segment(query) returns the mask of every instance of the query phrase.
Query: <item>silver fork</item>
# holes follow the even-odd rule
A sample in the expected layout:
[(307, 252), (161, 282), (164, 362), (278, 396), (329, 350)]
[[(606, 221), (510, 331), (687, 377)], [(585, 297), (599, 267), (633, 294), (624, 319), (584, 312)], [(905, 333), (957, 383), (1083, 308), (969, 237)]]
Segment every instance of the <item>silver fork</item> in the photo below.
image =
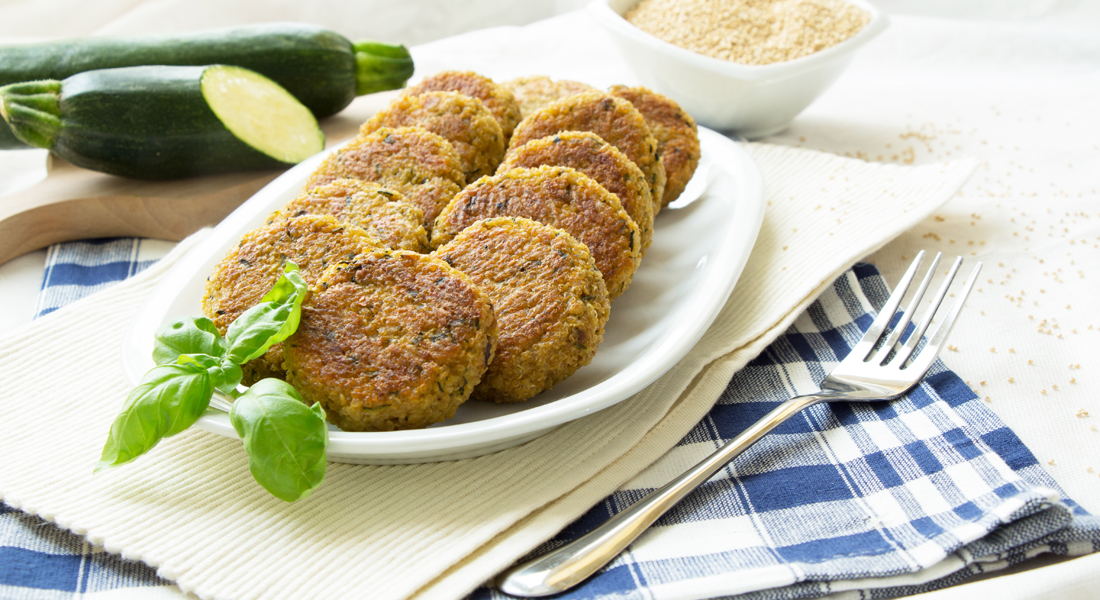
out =
[(902, 337), (939, 264), (940, 254), (936, 256), (896, 325), (887, 330), (925, 255), (921, 250), (869, 329), (848, 355), (826, 376), (818, 393), (795, 397), (783, 403), (691, 469), (582, 537), (552, 552), (507, 570), (496, 579), (499, 589), (514, 596), (539, 597), (560, 593), (580, 583), (613, 559), (654, 522), (687, 495), (770, 431), (804, 409), (820, 403), (846, 401), (864, 402), (895, 399), (916, 386), (928, 370), (944, 345), (982, 266), (979, 261), (956, 300), (919, 353), (914, 351), (943, 301), (963, 259), (957, 258), (928, 309), (909, 337), (899, 346)]

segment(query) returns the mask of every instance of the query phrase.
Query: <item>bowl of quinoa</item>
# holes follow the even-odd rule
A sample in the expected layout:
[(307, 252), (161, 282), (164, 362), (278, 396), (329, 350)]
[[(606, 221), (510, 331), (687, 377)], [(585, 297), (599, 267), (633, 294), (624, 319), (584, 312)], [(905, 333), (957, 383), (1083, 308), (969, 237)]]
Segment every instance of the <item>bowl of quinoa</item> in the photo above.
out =
[(595, 0), (587, 6), (590, 14), (609, 34), (642, 84), (674, 99), (703, 126), (756, 139), (782, 130), (839, 77), (861, 47), (887, 27), (888, 17), (863, 0)]

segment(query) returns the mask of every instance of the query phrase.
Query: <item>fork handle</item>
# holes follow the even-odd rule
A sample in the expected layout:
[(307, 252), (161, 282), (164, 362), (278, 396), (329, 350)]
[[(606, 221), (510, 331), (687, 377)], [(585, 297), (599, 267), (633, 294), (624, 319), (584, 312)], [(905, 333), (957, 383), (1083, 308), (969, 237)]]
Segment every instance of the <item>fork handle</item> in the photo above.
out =
[(659, 518), (692, 491), (701, 485), (727, 464), (776, 427), (804, 409), (830, 399), (828, 394), (813, 394), (793, 398), (781, 404), (695, 466), (585, 535), (554, 551), (505, 571), (497, 580), (497, 586), (502, 592), (521, 597), (540, 597), (560, 593), (579, 584), (613, 559)]

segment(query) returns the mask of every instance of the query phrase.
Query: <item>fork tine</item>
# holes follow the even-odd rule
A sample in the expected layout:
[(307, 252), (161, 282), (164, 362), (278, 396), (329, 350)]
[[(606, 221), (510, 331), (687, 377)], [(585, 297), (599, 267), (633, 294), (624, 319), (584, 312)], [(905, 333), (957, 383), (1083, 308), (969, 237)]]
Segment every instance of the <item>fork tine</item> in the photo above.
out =
[[(974, 285), (983, 265), (980, 261), (975, 267), (954, 304), (942, 322), (939, 324), (920, 354), (909, 367), (902, 367), (910, 369), (920, 369), (921, 376), (927, 371), (942, 349), (959, 314), (966, 300)], [(940, 307), (938, 302), (936, 308)]]
[(876, 355), (871, 361), (877, 364), (884, 364), (889, 356), (895, 345), (900, 339), (918, 307), (919, 303), (926, 291), (939, 263), (942, 253), (937, 253), (925, 276), (914, 293), (909, 303), (903, 312), (898, 322), (894, 327)]
[(916, 272), (925, 255), (925, 251), (921, 250), (917, 255), (875, 319), (867, 331), (852, 349), (849, 356), (858, 356), (861, 362), (867, 359), (886, 327), (892, 319)]
[(931, 305), (922, 318), (920, 322), (894, 358), (895, 366), (901, 367), (913, 354), (917, 345), (920, 341), (942, 303), (957, 273), (962, 261), (962, 257), (957, 257), (936, 294), (934, 300), (929, 301)]

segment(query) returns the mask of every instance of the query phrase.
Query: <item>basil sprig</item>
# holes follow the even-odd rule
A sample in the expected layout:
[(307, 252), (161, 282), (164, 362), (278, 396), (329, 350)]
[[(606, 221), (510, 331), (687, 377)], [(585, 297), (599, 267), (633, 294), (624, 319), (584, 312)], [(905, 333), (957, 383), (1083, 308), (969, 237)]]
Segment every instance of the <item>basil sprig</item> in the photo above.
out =
[(227, 353), (229, 359), (238, 364), (243, 364), (264, 354), (271, 346), (284, 340), (296, 330), (300, 321), (302, 301), (309, 287), (298, 272), (298, 267), (288, 261), (286, 271), (259, 303), (238, 317), (229, 327), (226, 335), (229, 346)]
[(210, 375), (199, 364), (180, 364), (158, 365), (146, 373), (139, 384), (128, 396), (122, 412), (115, 418), (95, 471), (129, 462), (148, 451), (160, 440), (180, 432), (191, 426), (206, 410), (214, 388)]
[(219, 333), (214, 323), (206, 317), (183, 317), (164, 326), (154, 334), (154, 346), (152, 354), (155, 363), (159, 365), (176, 363), (179, 356), (186, 354), (201, 354), (211, 356), (224, 356), (227, 348), (225, 341)]
[(323, 480), (326, 468), (327, 430), (324, 413), (319, 404), (307, 407), (297, 392), (290, 384), (277, 379), (269, 378), (259, 381), (234, 401), (230, 414), (231, 422), (243, 441), (245, 449), (249, 456), (249, 469), (256, 481), (276, 497), (291, 502), (307, 497)]
[[(296, 330), (308, 288), (294, 263), (288, 261), (284, 272), (268, 294), (231, 324), (224, 339), (211, 320), (204, 317), (183, 317), (165, 325), (154, 334), (153, 367), (128, 396), (120, 414), (115, 418), (95, 471), (124, 464), (151, 450), (160, 440), (190, 428), (207, 409), (215, 390), (233, 395), (242, 378), (241, 365), (264, 354), (273, 345), (286, 339)], [(264, 379), (239, 396), (232, 406), (229, 419), (242, 437), (253, 476), (259, 484), (281, 500), (292, 501), (307, 497), (324, 478), (328, 437), (323, 410), (318, 404), (308, 408), (293, 386), (279, 380)]]

